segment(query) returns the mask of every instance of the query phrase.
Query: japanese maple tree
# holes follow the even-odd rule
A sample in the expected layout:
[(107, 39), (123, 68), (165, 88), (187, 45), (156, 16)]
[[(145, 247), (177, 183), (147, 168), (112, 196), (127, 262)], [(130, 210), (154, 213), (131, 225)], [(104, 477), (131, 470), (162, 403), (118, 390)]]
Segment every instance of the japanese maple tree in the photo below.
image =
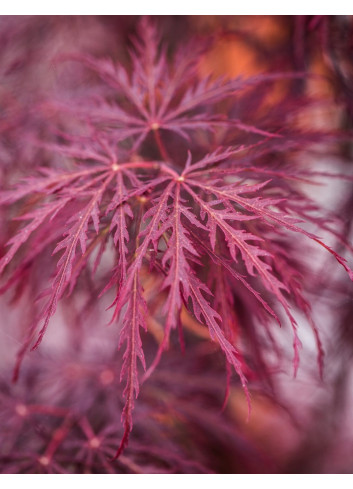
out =
[[(353, 278), (353, 272), (343, 257), (319, 235), (330, 236), (348, 249), (339, 218), (319, 206), (305, 189), (328, 178), (345, 178), (341, 175), (308, 168), (300, 158), (301, 151), (336, 135), (315, 131), (304, 133), (283, 119), (286, 100), (280, 114), (265, 108), (275, 82), (294, 94), (296, 82), (309, 76), (303, 72), (279, 72), (234, 79), (201, 76), (199, 66), (208, 45), (188, 44), (171, 53), (154, 22), (144, 18), (131, 45), (129, 63), (97, 58), (83, 53), (67, 53), (55, 62), (73, 66), (78, 64), (91, 74), (91, 84), (73, 97), (47, 101), (42, 106), (56, 115), (50, 122), (51, 140), (30, 133), (28, 144), (36, 148), (43, 159), (34, 161), (21, 180), (1, 192), (0, 203), (13, 212), (15, 225), (0, 262), (3, 292), (30, 278), (28, 271), (49, 249), (53, 255), (38, 298), (39, 309), (30, 322), (17, 359), (15, 378), (26, 351), (38, 348), (64, 295), (75, 294), (78, 282), (87, 269), (96, 274), (104, 258), (109, 260), (110, 272), (98, 294), (113, 294), (110, 320), (119, 330), (119, 347), (123, 352), (120, 378), (125, 384), (122, 417), (124, 432), (116, 453), (118, 458), (126, 446), (133, 424), (133, 411), (141, 380), (148, 381), (175, 335), (184, 349), (182, 310), (199, 322), (224, 355), (229, 375), (231, 366), (238, 376), (251, 406), (248, 382), (256, 373), (251, 355), (261, 361), (261, 353), (255, 350), (251, 353), (243, 346), (265, 335), (275, 351), (276, 345), (271, 332), (281, 324), (290, 325), (292, 331), (294, 373), (298, 370), (301, 344), (296, 311), (304, 313), (315, 337), (319, 369), (323, 370), (323, 352), (318, 329), (311, 316), (308, 294), (311, 270), (302, 266), (302, 256), (321, 248)], [(147, 365), (141, 333), (148, 330), (148, 319), (157, 311), (163, 321), (163, 333)], [(253, 330), (239, 320), (237, 306), (238, 302), (248, 315), (256, 318)], [(249, 104), (253, 120), (242, 120), (237, 111), (240, 101)], [(148, 273), (155, 278), (154, 297), (146, 299), (145, 283)], [(296, 114), (288, 96), (288, 114)], [(82, 420), (81, 427), (86, 436), (90, 429)]]

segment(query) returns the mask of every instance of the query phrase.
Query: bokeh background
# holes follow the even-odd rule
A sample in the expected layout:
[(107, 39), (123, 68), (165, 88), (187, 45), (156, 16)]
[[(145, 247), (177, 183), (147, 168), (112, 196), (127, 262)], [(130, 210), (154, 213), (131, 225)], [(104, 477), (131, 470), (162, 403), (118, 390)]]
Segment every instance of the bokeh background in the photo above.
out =
[[(252, 412), (248, 422), (246, 401), (240, 387), (233, 381), (227, 406), (221, 411), (225, 388), (223, 361), (197, 322), (185, 314), (182, 320), (187, 330), (189, 346), (184, 357), (176, 347), (165, 355), (158, 370), (142, 388), (136, 407), (135, 424), (129, 447), (117, 462), (110, 461), (121, 436), (120, 418), (122, 389), (119, 382), (120, 357), (110, 345), (118, 343), (117, 331), (106, 325), (104, 302), (98, 306), (94, 300), (97, 289), (90, 282), (73, 297), (64, 300), (40, 349), (27, 355), (18, 383), (11, 383), (12, 372), (35, 297), (23, 284), (0, 297), (0, 471), (7, 473), (41, 472), (184, 473), (351, 473), (353, 469), (353, 368), (353, 287), (317, 253), (317, 276), (331, 276), (336, 285), (334, 291), (322, 287), (319, 294), (313, 295), (313, 314), (320, 328), (325, 351), (324, 380), (320, 380), (315, 358), (315, 346), (310, 338), (301, 337), (304, 345), (298, 377), (293, 380), (291, 364), (291, 341), (284, 331), (278, 331), (278, 340), (287, 356), (271, 373), (271, 381), (263, 383), (259, 379), (251, 386)], [(208, 43), (207, 52), (200, 63), (200, 73), (235, 77), (267, 72), (300, 71), (309, 75), (297, 83), (293, 127), (345, 135), (340, 138), (329, 137), (303, 156), (320, 171), (331, 170), (352, 175), (352, 141), (349, 136), (353, 121), (353, 18), (349, 16), (163, 16), (154, 18), (171, 47), (195, 37)], [(28, 134), (45, 138), (49, 121), (58, 116), (47, 100), (83, 92), (90, 76), (79, 66), (70, 71), (60, 64), (60, 57), (74, 50), (125, 62), (128, 58), (129, 39), (135, 34), (139, 16), (0, 17), (0, 179), (2, 188), (7, 188), (32, 166), (39, 150), (26, 143)], [(317, 199), (343, 217), (346, 238), (352, 242), (353, 192), (351, 184), (333, 179), (322, 189), (315, 190)], [(266, 110), (277, 114), (287, 95), (286, 82), (276, 82), (266, 96)], [(0, 255), (13, 228), (12, 216), (0, 209)], [(146, 276), (144, 286), (147, 294), (154, 295), (153, 277)], [(151, 318), (149, 325), (150, 331), (158, 340), (161, 326)], [(250, 106), (238, 108), (245, 118)]]

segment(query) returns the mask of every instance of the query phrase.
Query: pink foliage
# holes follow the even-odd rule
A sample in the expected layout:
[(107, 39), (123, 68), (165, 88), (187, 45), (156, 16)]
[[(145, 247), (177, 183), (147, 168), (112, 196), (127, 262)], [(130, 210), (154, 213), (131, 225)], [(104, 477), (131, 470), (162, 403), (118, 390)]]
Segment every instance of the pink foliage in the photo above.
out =
[[(270, 338), (278, 323), (291, 325), (294, 373), (299, 367), (301, 343), (296, 311), (304, 313), (315, 337), (319, 367), (323, 369), (323, 351), (318, 328), (311, 317), (309, 292), (312, 272), (301, 265), (301, 257), (321, 248), (353, 278), (353, 272), (343, 256), (320, 237), (321, 232), (349, 248), (338, 218), (321, 207), (302, 189), (328, 177), (346, 178), (335, 173), (314, 171), (291, 155), (331, 136), (333, 141), (339, 135), (310, 132), (304, 134), (276, 116), (258, 116), (253, 109), (253, 121), (243, 121), (237, 116), (236, 104), (257, 91), (265, 95), (277, 81), (285, 81), (290, 85), (307, 77), (304, 72), (280, 72), (235, 79), (201, 77), (198, 65), (208, 46), (182, 46), (171, 56), (154, 22), (143, 18), (133, 42), (128, 65), (79, 53), (65, 53), (59, 61), (66, 66), (79, 64), (94, 75), (92, 84), (71, 100), (51, 98), (41, 106), (55, 114), (50, 123), (52, 130), (47, 140), (39, 134), (27, 133), (27, 142), (41, 157), (23, 171), (22, 180), (1, 191), (0, 203), (16, 217), (0, 263), (0, 272), (4, 278), (3, 293), (28, 277), (28, 268), (40, 263), (46, 251), (51, 251), (51, 276), (44, 274), (38, 298), (41, 307), (35, 314), (18, 358), (18, 369), (27, 350), (38, 348), (62, 297), (75, 293), (79, 279), (89, 269), (96, 273), (105, 255), (110, 259), (110, 274), (97, 292), (113, 293), (112, 321), (120, 331), (119, 348), (123, 349), (120, 378), (124, 382), (122, 418), (124, 433), (115, 457), (122, 455), (133, 426), (133, 411), (144, 370), (144, 382), (153, 374), (176, 331), (182, 328), (181, 313), (183, 308), (202, 325), (239, 377), (250, 407), (249, 379), (255, 374), (242, 338), (253, 341), (265, 331)], [(142, 332), (148, 332), (148, 318), (153, 315), (154, 307), (146, 297), (143, 279), (147, 272), (157, 277), (155, 294), (162, 299), (163, 336), (147, 366)], [(257, 317), (252, 332), (237, 319), (235, 296), (249, 316)], [(289, 121), (291, 103), (289, 99), (287, 116)], [(81, 423), (84, 434), (90, 428)], [(252, 354), (261, 362), (261, 353)]]

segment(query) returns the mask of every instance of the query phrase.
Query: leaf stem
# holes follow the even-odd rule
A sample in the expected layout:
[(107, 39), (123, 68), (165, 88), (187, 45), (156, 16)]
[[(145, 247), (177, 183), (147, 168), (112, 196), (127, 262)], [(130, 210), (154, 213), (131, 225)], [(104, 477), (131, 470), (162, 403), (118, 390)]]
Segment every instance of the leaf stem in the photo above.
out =
[(160, 136), (160, 132), (158, 128), (153, 130), (155, 140), (161, 155), (164, 160), (169, 161), (171, 159)]
[(174, 178), (172, 179), (177, 179), (181, 176), (178, 173), (167, 165), (163, 163), (157, 162), (129, 162), (127, 163), (123, 163), (119, 166), (123, 169), (132, 168), (153, 169), (157, 170), (159, 169), (169, 174)]

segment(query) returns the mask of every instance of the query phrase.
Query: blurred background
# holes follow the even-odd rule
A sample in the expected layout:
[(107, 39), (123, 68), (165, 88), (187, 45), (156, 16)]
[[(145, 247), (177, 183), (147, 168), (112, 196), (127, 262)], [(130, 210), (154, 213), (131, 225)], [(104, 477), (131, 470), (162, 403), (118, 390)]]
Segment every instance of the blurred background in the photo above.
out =
[[(291, 339), (281, 329), (275, 335), (284, 352), (282, 364), (271, 367), (271, 379), (264, 382), (259, 378), (251, 386), (252, 412), (248, 422), (246, 400), (235, 379), (232, 384), (228, 402), (222, 412), (226, 384), (222, 357), (207, 340), (197, 322), (185, 314), (182, 319), (187, 332), (188, 347), (183, 357), (177, 347), (170, 350), (151, 379), (142, 386), (129, 447), (119, 461), (111, 462), (121, 436), (120, 413), (122, 405), (119, 373), (120, 357), (110, 346), (118, 343), (118, 332), (105, 326), (104, 309), (110, 300), (97, 306), (93, 298), (97, 292), (89, 277), (75, 296), (64, 300), (40, 349), (27, 355), (17, 384), (10, 383), (15, 361), (34, 303), (34, 291), (18, 284), (14, 292), (0, 296), (0, 469), (4, 473), (44, 472), (215, 473), (351, 473), (353, 469), (353, 367), (353, 287), (317, 253), (317, 277), (322, 278), (320, 293), (312, 293), (313, 315), (321, 332), (325, 353), (324, 378), (320, 381), (314, 342), (303, 333), (301, 366), (297, 378), (293, 380), (291, 362)], [(321, 141), (313, 151), (302, 154), (309, 167), (352, 175), (352, 140), (346, 135), (351, 133), (353, 120), (353, 16), (162, 16), (154, 18), (171, 47), (195, 37), (206, 42), (209, 47), (199, 66), (201, 75), (233, 77), (269, 72), (298, 71), (313, 75), (297, 81), (293, 126), (328, 134), (327, 141)], [(28, 133), (44, 138), (48, 129), (46, 121), (57, 117), (47, 100), (81, 92), (89, 75), (78, 66), (68, 73), (58, 62), (60, 56), (74, 50), (126, 62), (131, 38), (136, 32), (138, 16), (0, 17), (0, 187), (7, 188), (32, 167), (39, 150), (25, 143)], [(317, 199), (343, 219), (345, 237), (352, 243), (353, 193), (352, 184), (332, 179), (323, 189), (315, 190)], [(287, 98), (286, 84), (274, 83), (266, 98), (267, 113), (280, 117), (281, 104)], [(12, 216), (0, 209), (0, 256), (13, 227)], [(146, 273), (144, 286), (147, 294), (153, 295), (153, 278)], [(150, 332), (158, 339), (159, 325), (150, 320)], [(147, 361), (150, 339), (144, 338)], [(245, 116), (251, 104), (238, 109)], [(330, 277), (330, 288), (325, 289), (325, 278)], [(40, 284), (41, 276), (38, 270), (34, 279)], [(343, 252), (337, 240), (335, 249)]]

